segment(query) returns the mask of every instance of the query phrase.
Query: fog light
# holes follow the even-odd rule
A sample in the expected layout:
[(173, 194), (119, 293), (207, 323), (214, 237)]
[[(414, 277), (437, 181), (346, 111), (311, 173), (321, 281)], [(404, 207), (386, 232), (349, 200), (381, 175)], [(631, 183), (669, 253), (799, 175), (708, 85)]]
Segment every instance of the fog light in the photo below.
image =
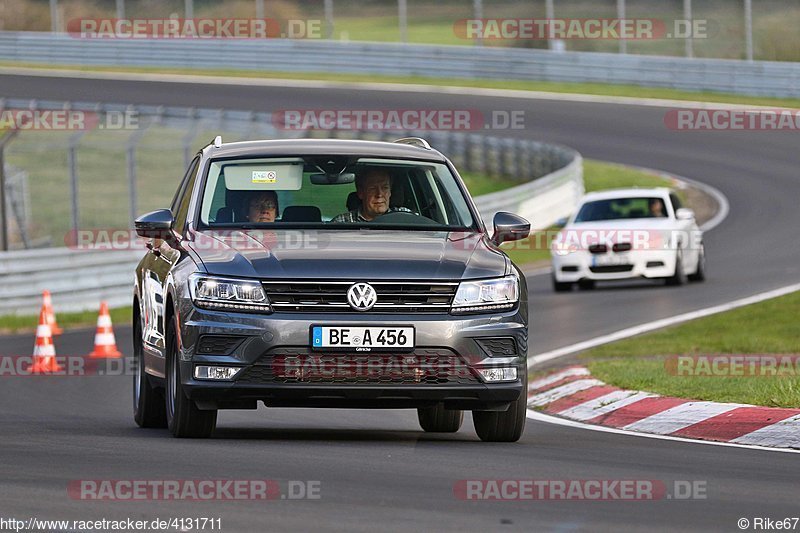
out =
[(513, 381), (517, 380), (517, 367), (508, 367), (504, 368), (493, 368), (477, 369), (485, 382), (494, 382)]
[(230, 380), (239, 372), (240, 368), (238, 367), (212, 366), (195, 366), (195, 379), (220, 380)]

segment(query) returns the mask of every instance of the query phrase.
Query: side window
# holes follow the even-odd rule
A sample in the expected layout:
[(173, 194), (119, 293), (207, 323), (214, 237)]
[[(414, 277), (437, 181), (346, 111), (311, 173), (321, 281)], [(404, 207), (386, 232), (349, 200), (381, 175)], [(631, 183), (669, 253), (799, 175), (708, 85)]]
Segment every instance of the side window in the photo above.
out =
[(674, 193), (670, 193), (670, 199), (672, 203), (674, 211), (677, 212), (677, 210), (683, 207), (678, 197)]
[(177, 210), (173, 210), (175, 221), (174, 228), (178, 233), (182, 233), (185, 227), (187, 218), (198, 167), (200, 160), (197, 156), (188, 169), (186, 178), (184, 180), (185, 184), (178, 198)]

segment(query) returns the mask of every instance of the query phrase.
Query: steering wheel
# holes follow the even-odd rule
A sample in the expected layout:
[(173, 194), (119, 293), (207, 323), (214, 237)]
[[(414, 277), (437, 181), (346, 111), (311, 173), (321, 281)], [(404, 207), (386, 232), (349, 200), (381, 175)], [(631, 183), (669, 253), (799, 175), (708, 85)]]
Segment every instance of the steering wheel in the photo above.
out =
[(377, 216), (371, 221), (382, 223), (408, 225), (439, 225), (436, 221), (424, 216), (412, 212), (394, 211)]

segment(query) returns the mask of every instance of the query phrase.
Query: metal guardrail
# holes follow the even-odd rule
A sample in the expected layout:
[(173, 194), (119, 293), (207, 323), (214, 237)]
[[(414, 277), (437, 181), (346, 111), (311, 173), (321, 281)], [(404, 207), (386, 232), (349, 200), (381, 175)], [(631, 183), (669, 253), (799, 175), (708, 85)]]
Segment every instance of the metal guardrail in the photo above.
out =
[(183, 68), (237, 69), (260, 71), (313, 72), (516, 80), (607, 83), (780, 97), (797, 97), (800, 93), (800, 63), (752, 61), (579, 52), (555, 52), (547, 50), (497, 47), (445, 46), (315, 40), (259, 40), (81, 39), (67, 35), (33, 32), (0, 32), (0, 59), (7, 61), (80, 65), (178, 67)]
[(138, 250), (120, 251), (79, 251), (66, 248), (48, 248), (0, 253), (0, 314), (34, 314), (39, 310), (41, 293), (45, 289), (50, 290), (60, 311), (76, 311), (97, 308), (100, 300), (106, 300), (112, 307), (130, 305), (133, 281), (133, 269), (144, 253)]
[[(519, 180), (520, 185), (499, 192), (477, 197), (475, 201), (485, 221), (490, 225), (494, 213), (500, 210), (516, 212), (532, 220), (535, 227), (546, 227), (572, 210), (583, 191), (581, 156), (572, 149), (530, 140), (507, 139), (462, 132), (363, 132), (325, 132), (326, 135), (385, 140), (411, 135), (426, 136), (433, 147), (448, 155), (460, 169)], [(37, 311), (41, 290), (48, 289), (60, 311), (95, 309), (102, 298), (114, 306), (130, 304), (134, 268), (145, 250), (110, 251), (61, 248), (0, 252), (0, 314), (32, 314)], [(238, 127), (252, 133), (259, 133), (258, 124), (271, 125), (271, 116), (267, 114), (217, 110), (136, 106), (137, 115), (173, 124), (185, 124), (188, 129), (203, 117), (223, 123), (238, 122)], [(69, 102), (69, 109), (101, 112), (131, 108), (127, 106), (103, 105)], [(64, 102), (40, 102), (34, 104), (40, 109), (63, 109)], [(7, 107), (29, 108), (33, 102), (5, 100)]]

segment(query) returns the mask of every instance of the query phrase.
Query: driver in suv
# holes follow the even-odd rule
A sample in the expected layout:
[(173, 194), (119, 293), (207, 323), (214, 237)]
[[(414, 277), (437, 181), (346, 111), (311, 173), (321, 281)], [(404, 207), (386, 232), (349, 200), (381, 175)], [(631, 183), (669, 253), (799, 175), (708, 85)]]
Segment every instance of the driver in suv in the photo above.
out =
[(391, 212), (412, 212), (406, 207), (390, 207), (391, 191), (391, 178), (389, 173), (385, 168), (377, 167), (367, 167), (356, 175), (356, 192), (361, 204), (360, 208), (340, 214), (333, 218), (330, 222), (340, 222), (351, 223), (371, 221), (378, 216)]

